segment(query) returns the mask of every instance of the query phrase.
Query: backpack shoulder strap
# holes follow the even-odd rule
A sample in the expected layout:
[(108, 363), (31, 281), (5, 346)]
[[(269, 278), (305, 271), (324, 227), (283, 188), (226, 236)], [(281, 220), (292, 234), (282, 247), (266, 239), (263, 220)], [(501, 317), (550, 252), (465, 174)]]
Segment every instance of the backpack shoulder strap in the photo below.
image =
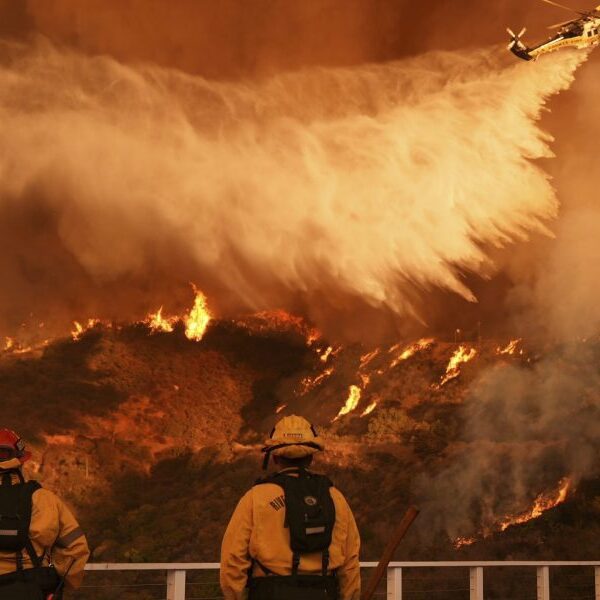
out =
[(273, 473), (275, 474), (268, 475), (264, 477), (259, 478), (255, 481), (254, 486), (262, 485), (264, 484), (273, 483), (281, 485), (281, 480), (284, 474), (278, 473)]
[[(22, 500), (24, 502), (27, 518), (28, 525), (30, 525), (33, 505), (33, 494), (42, 487), (40, 483), (33, 480), (25, 482), (23, 491)], [(34, 549), (33, 544), (29, 536), (29, 532), (28, 531), (25, 543), (25, 549), (35, 568), (41, 567), (43, 563), (43, 556), (38, 556)]]

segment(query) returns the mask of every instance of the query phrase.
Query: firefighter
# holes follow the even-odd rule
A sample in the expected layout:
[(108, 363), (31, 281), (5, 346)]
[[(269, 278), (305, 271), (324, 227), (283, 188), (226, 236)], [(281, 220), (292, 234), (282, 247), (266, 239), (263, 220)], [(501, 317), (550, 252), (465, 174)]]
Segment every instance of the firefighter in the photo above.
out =
[(265, 454), (263, 467), (266, 471), (271, 455), (277, 468), (276, 473), (262, 479), (242, 497), (233, 514), (222, 541), (220, 581), (225, 600), (311, 600), (358, 600), (360, 595), (359, 534), (353, 515), (344, 497), (328, 478), (308, 470), (314, 454), (324, 450), (324, 444), (314, 427), (303, 417), (289, 416), (279, 421), (272, 431), (262, 450)]
[(43, 488), (35, 481), (25, 481), (21, 467), (31, 456), (20, 437), (9, 429), (0, 429), (0, 599), (5, 600), (36, 600), (59, 599), (64, 586), (75, 588), (81, 584), (84, 568), (89, 556), (89, 551), (85, 536), (71, 512), (55, 494)]

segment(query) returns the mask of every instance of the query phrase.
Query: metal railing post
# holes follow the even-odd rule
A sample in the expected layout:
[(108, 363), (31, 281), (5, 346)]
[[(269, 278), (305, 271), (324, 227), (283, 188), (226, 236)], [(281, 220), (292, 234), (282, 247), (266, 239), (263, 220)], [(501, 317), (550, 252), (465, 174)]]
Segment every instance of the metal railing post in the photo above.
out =
[(595, 600), (600, 600), (600, 567), (595, 567)]
[(537, 567), (537, 600), (550, 600), (550, 590), (549, 567), (547, 566)]
[(402, 569), (398, 567), (389, 567), (387, 571), (387, 600), (402, 600)]
[(167, 600), (185, 600), (186, 592), (186, 570), (173, 570), (167, 572)]
[(483, 583), (483, 567), (471, 567), (470, 570), (470, 600), (484, 600)]

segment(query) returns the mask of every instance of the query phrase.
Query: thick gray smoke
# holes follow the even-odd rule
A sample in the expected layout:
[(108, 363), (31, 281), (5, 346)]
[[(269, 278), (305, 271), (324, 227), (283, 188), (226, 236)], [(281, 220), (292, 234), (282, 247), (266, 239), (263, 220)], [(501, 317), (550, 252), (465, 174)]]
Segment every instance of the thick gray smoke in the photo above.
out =
[(342, 312), (352, 298), (403, 317), (419, 314), (412, 298), (416, 290), (446, 288), (474, 301), (460, 274), (466, 270), (484, 274), (491, 269), (482, 244), (502, 246), (545, 228), (546, 221), (556, 215), (558, 203), (546, 173), (531, 160), (551, 156), (548, 137), (536, 123), (548, 97), (568, 87), (585, 55), (566, 52), (539, 63), (534, 70), (523, 64), (507, 65), (493, 52), (431, 53), (415, 59), (381, 65), (328, 70), (315, 68), (254, 83), (216, 83), (167, 69), (125, 66), (105, 57), (91, 58), (40, 42), (34, 47), (3, 45), (0, 72), (2, 259), (0, 265), (4, 291), (0, 304), (0, 324), (6, 328), (33, 311), (42, 319), (83, 309), (124, 319), (142, 316), (138, 312), (173, 300), (193, 279), (222, 314), (276, 307), (294, 308), (301, 298), (311, 316), (311, 298), (322, 294)]
[(433, 477), (421, 479), (418, 487), (428, 513), (438, 529), (444, 529), (451, 538), (494, 531), (507, 516), (519, 514), (531, 509), (538, 493), (556, 491), (558, 482), (568, 476), (574, 489), (582, 478), (599, 476), (600, 426), (598, 392), (600, 388), (600, 371), (597, 366), (597, 345), (584, 343), (558, 350), (527, 369), (506, 365), (487, 371), (473, 386), (465, 410), (465, 445), (454, 448), (450, 467)]

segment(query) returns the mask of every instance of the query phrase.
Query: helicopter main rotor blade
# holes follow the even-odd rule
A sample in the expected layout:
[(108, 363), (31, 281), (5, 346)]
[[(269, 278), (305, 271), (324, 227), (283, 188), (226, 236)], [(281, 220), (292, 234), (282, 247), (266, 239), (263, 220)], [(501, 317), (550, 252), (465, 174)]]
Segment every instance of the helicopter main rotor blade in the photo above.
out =
[(557, 7), (585, 16), (589, 14), (589, 10), (588, 12), (581, 11), (564, 5), (554, 1), (555, 0), (541, 0), (541, 1), (554, 6)]
[(576, 21), (571, 20), (568, 20), (554, 25), (548, 26), (548, 29), (557, 29), (565, 26)]

